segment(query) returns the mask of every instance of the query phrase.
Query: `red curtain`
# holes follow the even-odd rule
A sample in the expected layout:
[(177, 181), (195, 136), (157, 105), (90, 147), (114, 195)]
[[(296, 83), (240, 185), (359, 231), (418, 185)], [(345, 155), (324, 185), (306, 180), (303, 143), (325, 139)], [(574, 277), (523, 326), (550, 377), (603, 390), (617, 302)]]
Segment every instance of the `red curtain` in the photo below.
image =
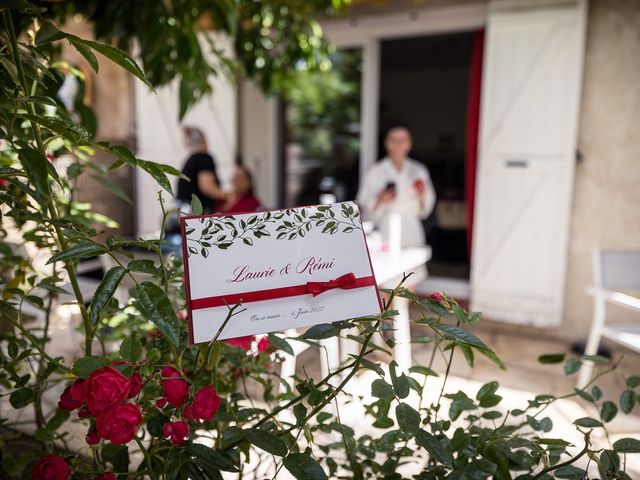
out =
[(484, 39), (484, 31), (482, 30), (475, 33), (471, 62), (468, 90), (466, 141), (465, 178), (465, 191), (467, 230), (467, 247), (470, 258), (472, 244), (476, 173), (480, 106), (482, 70)]

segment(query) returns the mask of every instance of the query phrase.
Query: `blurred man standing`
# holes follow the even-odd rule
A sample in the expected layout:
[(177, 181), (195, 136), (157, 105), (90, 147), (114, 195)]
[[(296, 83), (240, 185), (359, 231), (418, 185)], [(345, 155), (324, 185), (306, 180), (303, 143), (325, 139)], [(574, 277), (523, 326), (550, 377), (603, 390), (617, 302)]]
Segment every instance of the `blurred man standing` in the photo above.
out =
[(408, 157), (412, 144), (412, 135), (407, 127), (398, 125), (390, 128), (385, 136), (385, 147), (388, 155), (369, 169), (365, 176), (358, 193), (357, 200), (366, 218), (375, 222), (381, 229), (385, 239), (390, 239), (389, 220), (391, 214), (399, 214), (401, 221), (401, 243), (402, 247), (415, 246), (424, 246), (426, 242), (422, 220), (426, 219), (433, 209), (436, 199), (435, 192), (427, 168), (419, 162)]

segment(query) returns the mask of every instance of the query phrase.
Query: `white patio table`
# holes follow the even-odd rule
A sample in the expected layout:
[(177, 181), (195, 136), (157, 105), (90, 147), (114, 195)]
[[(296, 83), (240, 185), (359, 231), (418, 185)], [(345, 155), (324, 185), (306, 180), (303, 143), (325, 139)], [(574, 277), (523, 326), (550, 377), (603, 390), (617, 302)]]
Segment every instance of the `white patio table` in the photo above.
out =
[[(371, 261), (378, 285), (385, 288), (395, 288), (401, 280), (405, 273), (416, 272), (406, 280), (404, 286), (410, 288), (415, 286), (426, 278), (426, 268), (421, 268), (431, 257), (431, 247), (414, 247), (403, 249), (396, 253), (387, 251), (377, 252), (370, 252)], [(395, 297), (392, 308), (399, 312), (394, 322), (396, 344), (394, 354), (395, 359), (401, 371), (406, 371), (410, 368), (412, 363), (409, 315), (409, 302), (406, 298)], [(340, 360), (343, 362), (348, 359), (348, 355), (357, 353), (358, 345), (353, 341), (346, 339), (342, 339)], [(336, 369), (338, 364), (329, 365), (330, 370)], [(337, 363), (337, 357), (329, 355), (329, 358), (333, 357)]]

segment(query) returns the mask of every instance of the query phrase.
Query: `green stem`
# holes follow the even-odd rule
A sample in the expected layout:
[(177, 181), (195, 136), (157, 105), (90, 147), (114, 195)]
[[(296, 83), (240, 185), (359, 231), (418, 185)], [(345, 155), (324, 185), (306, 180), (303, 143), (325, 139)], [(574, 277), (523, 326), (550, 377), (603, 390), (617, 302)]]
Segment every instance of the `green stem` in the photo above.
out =
[[(84, 300), (79, 286), (73, 262), (65, 262), (65, 268), (68, 274), (70, 283), (80, 309), (83, 320), (85, 332), (85, 355), (91, 355), (92, 338), (90, 321), (87, 310), (84, 304)], [(21, 60), (20, 59), (17, 39), (12, 19), (9, 10), (5, 10), (3, 13), (9, 36), (9, 44), (19, 78), (23, 95), (27, 97), (29, 90), (28, 85)], [(63, 233), (59, 225), (59, 217), (54, 203), (50, 198), (45, 200), (46, 204), (45, 207), (49, 210), (54, 228), (57, 236), (56, 243), (60, 250), (66, 249), (67, 243)], [(46, 156), (46, 151), (42, 139), (40, 127), (37, 123), (30, 120), (36, 144), (41, 154)], [(26, 102), (28, 111), (32, 117), (36, 116), (35, 106), (30, 102)]]
[(545, 468), (532, 478), (532, 480), (538, 479), (544, 476), (545, 474), (550, 472), (572, 464), (576, 462), (580, 458), (589, 452), (589, 444), (590, 446), (589, 438), (589, 434), (585, 434), (585, 445), (582, 451), (575, 456), (571, 458), (564, 462)]
[(151, 458), (148, 451), (144, 446), (142, 442), (139, 437), (136, 436), (135, 439), (139, 447), (142, 452), (148, 467), (148, 471), (149, 475), (152, 479), (153, 480), (158, 480), (158, 478), (156, 474), (153, 469)]

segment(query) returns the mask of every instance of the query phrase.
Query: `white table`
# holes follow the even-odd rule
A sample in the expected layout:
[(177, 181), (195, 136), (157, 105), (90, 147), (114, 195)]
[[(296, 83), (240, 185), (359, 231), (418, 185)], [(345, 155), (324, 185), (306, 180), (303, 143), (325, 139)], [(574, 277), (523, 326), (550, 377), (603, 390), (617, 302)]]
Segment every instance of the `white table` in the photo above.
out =
[[(431, 247), (415, 247), (403, 249), (396, 254), (388, 252), (370, 252), (373, 269), (379, 286), (386, 288), (395, 288), (401, 280), (404, 273), (416, 272), (406, 280), (404, 286), (410, 288), (424, 280), (426, 276), (426, 268), (422, 268), (431, 257)], [(392, 307), (399, 312), (394, 322), (396, 346), (394, 352), (394, 356), (400, 371), (407, 371), (412, 365), (410, 328), (409, 315), (409, 302), (406, 298), (395, 297)], [(348, 359), (348, 354), (357, 354), (358, 346), (355, 342), (343, 338), (341, 344), (341, 357), (330, 354), (329, 358), (336, 358), (335, 363), (340, 358), (343, 362)], [(328, 365), (330, 370), (337, 368), (340, 364)]]

